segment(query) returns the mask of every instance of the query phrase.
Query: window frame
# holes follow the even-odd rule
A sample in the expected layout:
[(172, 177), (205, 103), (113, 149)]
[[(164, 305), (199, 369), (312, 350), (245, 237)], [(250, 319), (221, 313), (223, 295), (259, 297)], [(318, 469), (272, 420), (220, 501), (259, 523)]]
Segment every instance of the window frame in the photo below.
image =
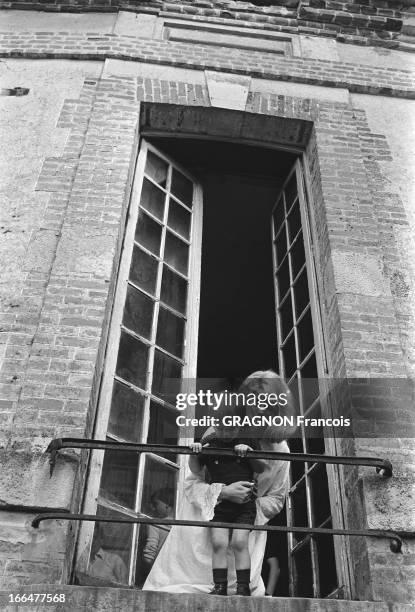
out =
[[(235, 142), (296, 153), (299, 157), (295, 165), (302, 178), (298, 186), (306, 206), (301, 208), (302, 222), (306, 248), (308, 280), (314, 298), (312, 312), (316, 351), (319, 357), (317, 363), (323, 377), (328, 374), (324, 337), (324, 330), (320, 308), (319, 285), (322, 286), (315, 264), (317, 246), (313, 240), (313, 232), (316, 236), (313, 218), (313, 202), (310, 173), (306, 153), (295, 147), (288, 147), (253, 141), (249, 142), (239, 139), (231, 139)], [(188, 363), (196, 363), (197, 346), (198, 315), (200, 299), (200, 277), (201, 259), (200, 255), (190, 256), (188, 279), (195, 273), (198, 280), (198, 289), (193, 291), (189, 283), (188, 303), (192, 300), (193, 317), (189, 317), (186, 352), (192, 356)], [(128, 240), (124, 237), (120, 264), (113, 299), (113, 310), (109, 329), (101, 393), (105, 392), (107, 360), (113, 359), (115, 369), (116, 354), (109, 349), (116, 345), (114, 341), (116, 331), (120, 326), (116, 325), (113, 318), (120, 309), (119, 302), (119, 288), (124, 256), (124, 243)], [(130, 202), (125, 223), (126, 232), (130, 230), (132, 246), (135, 225), (128, 230), (134, 210), (138, 214), (139, 199), (144, 173), (144, 159), (140, 156), (143, 146), (153, 147), (142, 139), (133, 180)], [(341, 476), (338, 466), (328, 466), (328, 479), (330, 490), (330, 497), (334, 526), (342, 527), (344, 521), (341, 500), (342, 485), (338, 485), (338, 480)], [(95, 487), (90, 486), (103, 463), (104, 451), (92, 451), (89, 464), (84, 506), (85, 510), (96, 505), (97, 494), (93, 491), (99, 489), (100, 477), (95, 478)], [(77, 568), (81, 570), (86, 567), (92, 541), (93, 523), (84, 523), (79, 534), (77, 548)], [(336, 558), (341, 559), (341, 563), (337, 563), (339, 582), (344, 584), (347, 590), (351, 580), (347, 576), (347, 557), (341, 544), (348, 544), (347, 538), (339, 538), (335, 540)], [(194, 223), (194, 239), (201, 249), (202, 223), (202, 201), (200, 201), (199, 221)], [(107, 423), (110, 409), (108, 403), (105, 420), (100, 411), (96, 423), (94, 437), (99, 439), (103, 429), (103, 423)], [(325, 439), (327, 451), (337, 455), (334, 437)], [(176, 136), (169, 132), (164, 133), (147, 130), (144, 137)], [(173, 163), (183, 174), (189, 176), (188, 171), (172, 160), (168, 159), (169, 163)], [(188, 377), (195, 378), (196, 372)], [(184, 479), (184, 470), (180, 470)], [(85, 524), (90, 529), (84, 530)], [(175, 137), (182, 138), (183, 134)], [(85, 565), (85, 552), (87, 556)]]
[[(298, 371), (314, 351), (319, 382), (319, 397), (307, 409), (312, 410), (315, 404), (320, 404), (322, 416), (332, 413), (327, 398), (325, 379), (328, 375), (328, 371), (316, 267), (316, 251), (313, 239), (313, 201), (310, 187), (310, 177), (306, 155), (299, 156), (285, 180), (276, 198), (271, 220), (271, 234), (274, 277), (275, 306), (280, 373), (285, 378), (283, 348), (292, 333), (295, 344), (296, 366), (288, 381), (298, 377)], [(291, 262), (289, 262), (290, 283), (287, 292), (279, 299), (277, 272), (278, 268), (288, 256), (288, 251), (299, 235), (301, 230), (304, 246), (305, 264), (294, 274), (294, 280), (298, 281), (305, 266), (309, 296), (309, 306), (305, 308), (297, 315), (293, 289)], [(289, 239), (288, 218), (292, 211), (295, 203), (284, 213), (285, 237), (285, 254), (278, 263), (276, 257), (276, 241), (281, 231), (275, 232), (274, 225), (274, 210), (292, 176), (296, 177), (301, 224), (301, 228), (296, 231), (295, 237)], [(312, 563), (313, 598), (321, 597), (318, 570), (317, 549), (315, 543), (315, 538), (307, 536), (295, 544), (295, 534), (288, 533), (288, 561), (290, 596), (299, 596), (295, 591), (295, 573), (292, 554), (310, 542), (310, 556)], [(328, 466), (326, 468), (331, 513), (330, 517), (334, 527), (342, 527), (344, 522), (342, 508), (338, 505), (341, 498), (341, 485), (338, 466)], [(312, 487), (309, 482), (309, 478), (318, 468), (318, 464), (306, 463), (304, 467), (304, 476), (292, 483), (290, 470), (290, 491), (287, 496), (287, 521), (291, 515), (290, 496), (298, 488), (300, 480), (304, 481), (307, 509), (307, 524), (315, 526), (312, 504)], [(325, 597), (335, 597), (342, 594), (350, 593), (349, 583), (345, 561), (344, 543), (333, 537), (334, 552), (339, 587)], [(314, 346), (302, 360), (300, 358), (297, 333), (293, 328), (310, 310), (314, 340)], [(294, 317), (291, 324), (291, 331), (283, 330), (280, 309), (289, 299)], [(334, 430), (331, 437), (324, 436), (325, 452), (337, 454)]]
[[(201, 249), (203, 205), (202, 187), (198, 180), (177, 162), (160, 151), (142, 137), (139, 148), (129, 204), (124, 227), (120, 260), (115, 287), (105, 358), (97, 408), (93, 439), (106, 439), (110, 414), (112, 393), (114, 382), (120, 380), (116, 373), (119, 343), (124, 328), (123, 323), (124, 308), (128, 285), (135, 285), (128, 279), (134, 245), (138, 245), (135, 239), (136, 226), (140, 210), (155, 218), (150, 212), (139, 206), (145, 174), (145, 166), (148, 152), (154, 153), (191, 180), (194, 186), (194, 192), (190, 241), (185, 239), (176, 232), (180, 239), (189, 244), (188, 270), (187, 275), (188, 289), (186, 303), (186, 315), (187, 323), (184, 338), (183, 358), (172, 355), (174, 359), (182, 364), (182, 379), (185, 385), (191, 386), (196, 377), (198, 327), (200, 298)], [(83, 506), (83, 512), (94, 515), (99, 504), (111, 510), (121, 512), (132, 517), (145, 514), (109, 500), (103, 504), (99, 494), (105, 450), (93, 450), (90, 455)], [(152, 296), (154, 303), (154, 311), (152, 316), (151, 337), (154, 342), (133, 333), (129, 329), (128, 334), (152, 348), (146, 372), (145, 390), (131, 384), (138, 392), (145, 393), (149, 397), (148, 402), (155, 401), (160, 405), (166, 404), (163, 400), (149, 392), (151, 383), (155, 351), (156, 327), (161, 300)], [(79, 530), (75, 568), (81, 572), (86, 572), (89, 562), (95, 524), (91, 522), (83, 522)], [(149, 457), (177, 469), (177, 483), (179, 491), (186, 475), (187, 467), (186, 456), (178, 455), (176, 463), (153, 453), (144, 453)], [(139, 524), (134, 524), (132, 530), (132, 543), (129, 560), (128, 575), (128, 586), (134, 586), (135, 581)], [(145, 470), (143, 460), (139, 466), (134, 508), (138, 508), (141, 500)], [(141, 441), (145, 441), (149, 427), (150, 413), (145, 409), (141, 433)], [(139, 245), (141, 249), (149, 254), (159, 262), (165, 261), (160, 256), (156, 256), (143, 246)], [(157, 273), (156, 295), (160, 293), (161, 273)], [(190, 438), (180, 437), (180, 443), (190, 443)], [(181, 272), (162, 262), (179, 275), (183, 277)], [(170, 353), (157, 345), (157, 349), (168, 355)], [(169, 191), (165, 188), (161, 187), (168, 197)], [(116, 435), (111, 434), (111, 438), (121, 440)], [(183, 387), (183, 392), (194, 391)], [(186, 435), (190, 433), (189, 427), (185, 429)], [(138, 288), (142, 293), (147, 294), (145, 290)], [(167, 224), (167, 212), (164, 220)], [(176, 495), (176, 511), (178, 502)]]

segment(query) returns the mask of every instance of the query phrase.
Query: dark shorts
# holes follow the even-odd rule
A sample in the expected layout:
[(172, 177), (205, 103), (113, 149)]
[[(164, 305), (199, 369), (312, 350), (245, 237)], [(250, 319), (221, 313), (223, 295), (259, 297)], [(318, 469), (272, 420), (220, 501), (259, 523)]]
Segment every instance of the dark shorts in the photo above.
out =
[(226, 522), (254, 524), (256, 516), (256, 504), (254, 500), (248, 502), (243, 504), (239, 504), (225, 500), (215, 506), (214, 517), (213, 515), (212, 521), (219, 522)]

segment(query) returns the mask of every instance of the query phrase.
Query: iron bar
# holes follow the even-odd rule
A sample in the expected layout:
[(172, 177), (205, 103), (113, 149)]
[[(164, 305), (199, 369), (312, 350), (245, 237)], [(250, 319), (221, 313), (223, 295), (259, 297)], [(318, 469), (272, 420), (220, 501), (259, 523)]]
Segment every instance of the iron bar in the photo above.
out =
[[(55, 519), (100, 522), (134, 524), (147, 524), (160, 526), (165, 525), (195, 526), (200, 527), (238, 529), (260, 531), (273, 531), (325, 535), (354, 536), (359, 536), (379, 538), (386, 538), (390, 540), (390, 550), (395, 553), (401, 552), (402, 546), (402, 540), (399, 532), (371, 529), (361, 530), (314, 528), (287, 526), (259, 525), (255, 525), (240, 523), (217, 522), (209, 521), (197, 521), (139, 517), (114, 518), (85, 514), (49, 512), (35, 516), (31, 523), (33, 528), (38, 528), (42, 521)], [(409, 532), (404, 532), (406, 537), (415, 537), (415, 533)]]
[[(53, 471), (57, 452), (65, 448), (76, 448), (85, 449), (108, 450), (123, 452), (136, 452), (141, 453), (145, 452), (175, 454), (193, 454), (188, 446), (178, 446), (155, 444), (145, 444), (118, 442), (107, 440), (81, 439), (75, 438), (58, 438), (52, 440), (46, 450), (50, 455), (51, 475)], [(372, 457), (352, 457), (298, 453), (290, 453), (266, 451), (248, 451), (247, 456), (254, 458), (289, 461), (290, 462), (301, 462), (366, 466), (375, 467), (377, 472), (386, 477), (392, 477), (392, 465), (390, 460)], [(216, 449), (204, 448), (201, 454), (210, 455), (229, 456), (234, 454), (233, 449)]]

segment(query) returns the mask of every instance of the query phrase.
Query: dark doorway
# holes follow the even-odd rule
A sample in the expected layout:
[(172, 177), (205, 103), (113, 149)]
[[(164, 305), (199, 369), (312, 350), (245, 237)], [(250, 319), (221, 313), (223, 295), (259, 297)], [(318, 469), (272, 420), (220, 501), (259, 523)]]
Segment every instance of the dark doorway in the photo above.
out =
[(295, 155), (275, 150), (231, 143), (185, 139), (160, 139), (154, 140), (154, 144), (198, 177), (203, 187), (203, 224), (201, 290), (198, 351), (198, 378), (223, 378), (235, 384), (251, 372), (260, 369), (278, 369), (277, 344), (270, 227), (271, 211), (280, 188), (295, 160)]

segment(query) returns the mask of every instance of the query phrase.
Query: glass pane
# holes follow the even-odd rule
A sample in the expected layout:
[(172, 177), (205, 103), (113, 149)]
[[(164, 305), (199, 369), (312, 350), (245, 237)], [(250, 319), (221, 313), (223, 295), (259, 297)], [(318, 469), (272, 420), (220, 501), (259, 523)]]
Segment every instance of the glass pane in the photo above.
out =
[[(166, 408), (155, 402), (151, 402), (150, 407), (150, 418), (147, 442), (154, 444), (177, 445), (178, 437), (178, 427), (176, 423), (177, 412), (172, 409)], [(169, 454), (157, 453), (173, 462), (177, 460), (177, 456), (174, 454)]]
[[(146, 454), (145, 472), (144, 475), (141, 511), (146, 514), (160, 518), (175, 517), (175, 498), (176, 494), (178, 470)], [(160, 501), (164, 502), (162, 504), (158, 503)]]
[[(313, 433), (313, 437), (308, 438), (306, 441), (307, 448), (307, 452), (315, 454), (325, 454), (325, 448), (324, 437), (321, 435), (320, 437), (316, 437), (316, 433)], [(322, 431), (322, 428), (318, 428), (317, 427), (318, 431)]]
[[(305, 463), (298, 461), (294, 461), (290, 463), (291, 473), (291, 482), (294, 483), (300, 479), (303, 475), (305, 470)], [(289, 441), (289, 448), (292, 453), (303, 453), (304, 449), (303, 442), (301, 438), (291, 438)]]
[[(308, 527), (307, 508), (307, 503), (305, 485), (304, 479), (295, 489), (290, 495), (291, 496), (292, 514), (293, 526)], [(294, 533), (294, 536), (297, 542), (303, 539), (307, 535), (304, 533)]]
[(154, 304), (153, 300), (130, 285), (128, 285), (123, 320), (123, 325), (140, 335), (148, 339), (150, 338), (151, 332)]
[(297, 190), (296, 173), (294, 172), (286, 187), (285, 188), (286, 210), (288, 211), (293, 203), (295, 199), (297, 196)]
[(294, 405), (297, 409), (298, 411), (299, 407), (299, 402), (298, 375), (296, 374), (288, 385), (290, 390), (293, 395)]
[(166, 237), (164, 258), (167, 263), (183, 274), (187, 275), (188, 265), (189, 246), (169, 231), (166, 231)]
[(113, 390), (108, 428), (108, 433), (112, 434), (129, 442), (140, 442), (142, 429), (144, 402), (144, 396), (136, 392), (118, 381), (114, 381), (114, 385)]
[(283, 198), (281, 197), (275, 209), (273, 214), (274, 222), (274, 229), (275, 235), (277, 234), (279, 230), (284, 219), (284, 214)]
[(277, 261), (277, 266), (281, 263), (287, 251), (286, 234), (286, 229), (284, 224), (275, 242), (276, 253)]
[(304, 410), (307, 410), (316, 399), (319, 395), (319, 382), (317, 376), (309, 377), (304, 376), (312, 369), (313, 361), (315, 364), (315, 355), (313, 354), (307, 362), (307, 365), (310, 361), (310, 367), (304, 367), (301, 369), (302, 379), (301, 384), (301, 388), (303, 403)]
[(189, 207), (193, 206), (192, 205), (193, 195), (193, 183), (181, 173), (173, 167), (172, 176), (172, 181), (171, 190), (172, 194), (182, 201), (185, 204)]
[[(308, 380), (313, 379), (317, 380), (318, 378), (317, 368), (315, 355), (313, 354), (303, 365), (301, 369), (301, 373), (303, 378)], [(318, 386), (317, 388), (317, 393), (312, 398), (308, 395), (309, 399), (315, 399), (318, 394)]]
[(185, 238), (189, 240), (190, 232), (191, 214), (184, 208), (173, 199), (171, 197), (169, 203), (168, 222), (168, 226)]
[(155, 351), (152, 390), (154, 395), (163, 397), (166, 401), (170, 399), (171, 391), (171, 382), (170, 385), (168, 379), (178, 379), (181, 377), (182, 367), (180, 363), (156, 349)]
[[(87, 574), (100, 582), (107, 584), (128, 584), (128, 571), (132, 541), (133, 531), (133, 525), (117, 523), (109, 523), (97, 522), (95, 524), (89, 564)], [(101, 506), (97, 506), (97, 516), (119, 518), (125, 518), (125, 515)]]
[[(323, 428), (320, 426), (312, 427), (304, 427), (305, 443), (307, 448), (306, 452), (322, 454), (324, 453), (324, 435)], [(307, 418), (318, 419), (322, 417), (321, 412), (320, 406), (317, 402), (311, 409), (307, 411)], [(314, 450), (318, 448), (321, 450)]]
[(166, 194), (149, 180), (144, 177), (140, 203), (141, 206), (153, 214), (153, 215), (161, 220), (163, 219), (165, 203)]
[(277, 273), (277, 283), (279, 296), (280, 302), (286, 294), (289, 288), (290, 284), (290, 279), (288, 259), (287, 257)]
[(292, 209), (288, 217), (288, 221), (289, 237), (291, 243), (298, 232), (301, 227), (301, 217), (300, 212), (299, 203), (298, 200)]
[(284, 363), (285, 369), (285, 377), (290, 378), (293, 374), (296, 368), (296, 361), (295, 344), (294, 335), (293, 333), (282, 349)]
[(167, 180), (168, 164), (162, 159), (151, 151), (147, 151), (147, 156), (145, 170), (146, 174), (151, 177), (154, 181), (162, 187), (166, 189)]
[(300, 361), (302, 361), (314, 346), (314, 338), (313, 333), (311, 313), (311, 309), (309, 309), (303, 317), (297, 327), (299, 344)]
[(307, 597), (312, 598), (314, 594), (313, 591), (312, 565), (311, 558), (310, 543), (300, 549), (294, 556), (294, 562), (296, 582), (296, 597)]
[(298, 278), (294, 286), (294, 294), (296, 309), (296, 318), (298, 318), (308, 304), (309, 302), (308, 282), (307, 277), (307, 272), (305, 268)]
[[(320, 582), (320, 597), (324, 598), (337, 588), (338, 584), (334, 545), (334, 539), (330, 536), (321, 536), (316, 539)], [(328, 529), (332, 528), (332, 523), (331, 520), (326, 526)]]
[[(175, 501), (178, 471), (174, 468), (163, 463), (147, 455), (143, 485), (142, 512), (150, 516), (160, 518), (175, 518)], [(170, 530), (170, 526), (147, 526), (142, 538), (141, 547), (139, 551), (139, 560), (141, 561), (142, 573), (147, 574), (149, 570), (152, 566), (162, 547)]]
[(110, 501), (116, 502), (123, 506), (133, 509), (135, 504), (135, 497), (139, 458), (139, 454), (132, 452), (124, 452), (105, 450), (100, 489), (100, 495)]
[(280, 317), (282, 333), (282, 341), (288, 334), (293, 326), (293, 322), (292, 309), (291, 298), (289, 294), (287, 298), (284, 302), (280, 309)]
[(169, 352), (181, 358), (183, 353), (184, 331), (185, 323), (184, 319), (178, 317), (171, 312), (161, 306), (160, 307), (158, 321), (157, 336), (156, 343)]
[(311, 483), (313, 526), (316, 527), (320, 526), (331, 514), (329, 491), (327, 477), (326, 465), (320, 463), (311, 475)]
[(148, 354), (148, 347), (142, 342), (122, 330), (117, 363), (116, 370), (117, 375), (129, 382), (141, 388), (145, 388)]
[(156, 286), (158, 261), (138, 247), (134, 246), (131, 265), (129, 275), (130, 280), (150, 293), (154, 294)]
[(166, 304), (172, 308), (185, 315), (187, 296), (187, 282), (181, 277), (165, 266), (163, 266), (163, 272), (161, 288), (161, 300)]
[(142, 211), (140, 210), (135, 233), (135, 240), (157, 256), (160, 254), (160, 249), (162, 226)]
[(290, 254), (292, 269), (293, 278), (295, 278), (301, 268), (305, 262), (305, 254), (302, 233), (300, 233), (291, 250)]

